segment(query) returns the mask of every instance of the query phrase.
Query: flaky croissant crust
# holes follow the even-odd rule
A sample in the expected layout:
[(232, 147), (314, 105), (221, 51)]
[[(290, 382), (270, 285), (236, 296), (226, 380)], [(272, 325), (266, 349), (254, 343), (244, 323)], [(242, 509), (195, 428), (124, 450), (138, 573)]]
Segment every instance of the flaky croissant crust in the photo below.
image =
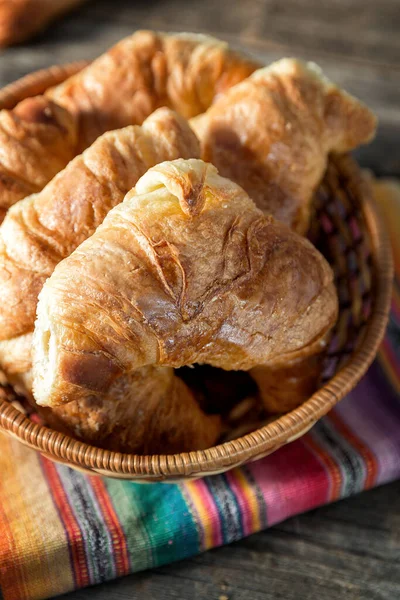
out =
[(216, 97), (252, 73), (260, 65), (256, 62), (239, 55), (230, 49), (227, 44), (211, 37), (193, 34), (170, 34), (147, 31), (138, 31), (117, 44), (84, 69), (61, 84), (47, 91), (45, 95), (25, 100), (11, 111), (0, 111), (0, 223), (8, 208), (29, 194), (40, 191), (73, 157), (81, 153), (105, 132), (131, 125), (139, 125), (159, 107), (170, 107), (186, 117), (204, 112)]
[(230, 89), (211, 106), (206, 113), (192, 120), (191, 123), (200, 139), (203, 159), (212, 163), (219, 169), (220, 173), (236, 182), (244, 188), (260, 209), (287, 224), (303, 235), (307, 232), (309, 223), (312, 197), (325, 172), (330, 152), (346, 152), (371, 139), (375, 131), (376, 118), (366, 106), (330, 82), (315, 64), (302, 62), (294, 59), (282, 59), (254, 73), (247, 79)]
[(42, 96), (24, 99), (12, 110), (0, 110), (0, 224), (3, 219), (8, 208), (24, 197), (40, 190), (75, 156), (77, 145), (77, 130), (75, 120), (70, 113), (50, 100)]
[(248, 370), (260, 364), (271, 364), (285, 356), (289, 359), (315, 351), (315, 345), (332, 325), (337, 316), (337, 300), (331, 270), (325, 260), (311, 244), (271, 218), (263, 215), (240, 187), (218, 175), (215, 167), (198, 160), (179, 160), (158, 165), (147, 172), (121, 204), (111, 211), (94, 235), (58, 266), (41, 291), (34, 337), (34, 393), (39, 404), (54, 406), (98, 394), (103, 397), (119, 379), (149, 365), (175, 368), (196, 363), (205, 363), (228, 370), (237, 369)]
[(86, 151), (74, 160), (39, 193), (31, 196), (16, 204), (9, 212), (0, 229), (0, 365), (10, 382), (23, 394), (30, 393), (31, 341), (36, 311), (38, 293), (58, 262), (67, 256), (84, 240), (93, 233), (110, 209), (122, 201), (125, 195), (149, 167), (167, 159), (199, 156), (199, 146), (195, 136), (184, 119), (169, 109), (164, 108), (156, 111), (140, 126), (132, 126), (104, 134)]
[(67, 256), (83, 241), (92, 234), (111, 208), (117, 205), (148, 168), (166, 159), (197, 156), (199, 152), (197, 140), (184, 119), (169, 109), (159, 109), (148, 118), (142, 126), (133, 126), (106, 133), (81, 155), (75, 159), (39, 193), (26, 198), (11, 209), (0, 228), (0, 297), (3, 306), (0, 312), (0, 340), (23, 334), (33, 329), (38, 292), (59, 261)]
[(186, 118), (200, 114), (210, 106), (214, 99), (231, 87), (248, 76), (261, 65), (257, 62), (236, 53), (225, 43), (209, 36), (187, 33), (170, 34), (150, 31), (139, 31), (122, 40), (82, 71), (47, 92), (47, 96), (69, 110), (77, 118), (81, 151), (105, 131), (133, 124), (139, 124), (157, 108), (165, 106), (177, 111)]

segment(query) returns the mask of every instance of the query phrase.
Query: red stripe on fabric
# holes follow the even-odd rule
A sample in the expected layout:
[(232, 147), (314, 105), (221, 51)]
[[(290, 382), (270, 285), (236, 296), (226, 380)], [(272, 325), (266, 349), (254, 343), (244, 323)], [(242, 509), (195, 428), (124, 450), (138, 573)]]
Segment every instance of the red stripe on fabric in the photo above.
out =
[(116, 568), (118, 577), (130, 573), (130, 563), (126, 540), (125, 533), (115, 511), (106, 487), (103, 480), (97, 476), (91, 476), (90, 481), (98, 503), (111, 537)]
[(284, 446), (266, 458), (248, 464), (247, 468), (254, 478), (264, 497), (267, 509), (267, 516), (268, 526), (278, 523), (292, 515), (312, 509), (327, 502), (329, 495), (330, 480), (328, 471), (320, 459), (320, 449), (315, 450), (304, 443), (304, 437)]
[(339, 499), (342, 485), (342, 472), (339, 464), (327, 450), (323, 446), (318, 443), (311, 433), (307, 433), (302, 439), (303, 443), (309, 447), (318, 458), (318, 460), (324, 467), (327, 478), (327, 485), (329, 490), (329, 494), (327, 494), (326, 502), (330, 502)]
[(72, 562), (72, 568), (75, 581), (77, 588), (88, 586), (91, 582), (90, 581), (85, 549), (84, 542), (79, 524), (72, 511), (69, 501), (54, 463), (48, 459), (41, 457), (41, 464), (54, 500), (56, 506), (65, 529)]
[(368, 489), (372, 487), (376, 482), (378, 474), (378, 464), (374, 454), (370, 449), (344, 421), (340, 415), (333, 409), (327, 416), (339, 433), (343, 437), (352, 445), (361, 456), (366, 463), (367, 473), (365, 481), (365, 488)]

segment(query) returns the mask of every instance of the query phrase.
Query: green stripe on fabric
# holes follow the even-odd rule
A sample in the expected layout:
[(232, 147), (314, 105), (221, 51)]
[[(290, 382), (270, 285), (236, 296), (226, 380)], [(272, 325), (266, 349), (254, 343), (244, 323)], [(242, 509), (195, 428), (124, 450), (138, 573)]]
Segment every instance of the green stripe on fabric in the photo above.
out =
[[(160, 565), (197, 554), (200, 550), (198, 529), (178, 484), (153, 484), (149, 485), (107, 480), (106, 484), (115, 507), (116, 512), (123, 523), (132, 564), (133, 571)], [(120, 498), (124, 497), (124, 507)], [(151, 564), (147, 564), (150, 558)]]
[(135, 572), (151, 568), (154, 564), (154, 560), (151, 546), (143, 518), (140, 513), (140, 509), (132, 499), (132, 495), (130, 491), (131, 483), (117, 480), (105, 477), (104, 481), (116, 514), (119, 521), (124, 531), (131, 571)]

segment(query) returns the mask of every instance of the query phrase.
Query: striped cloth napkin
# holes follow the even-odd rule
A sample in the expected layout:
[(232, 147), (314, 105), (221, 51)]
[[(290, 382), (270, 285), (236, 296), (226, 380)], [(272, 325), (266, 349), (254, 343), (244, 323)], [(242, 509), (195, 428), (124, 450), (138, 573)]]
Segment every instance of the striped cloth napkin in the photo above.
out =
[(400, 187), (393, 183), (377, 184), (377, 194), (384, 210), (390, 216), (388, 223), (395, 250), (397, 280), (394, 291), (390, 324), (377, 359), (358, 387), (306, 435), (270, 456), (228, 473), (178, 485), (166, 484), (145, 485), (87, 476), (63, 466), (55, 464), (7, 437), (0, 437), (0, 587), (5, 600), (32, 600), (44, 598), (191, 556), (213, 547), (234, 541), (296, 514), (400, 477)]

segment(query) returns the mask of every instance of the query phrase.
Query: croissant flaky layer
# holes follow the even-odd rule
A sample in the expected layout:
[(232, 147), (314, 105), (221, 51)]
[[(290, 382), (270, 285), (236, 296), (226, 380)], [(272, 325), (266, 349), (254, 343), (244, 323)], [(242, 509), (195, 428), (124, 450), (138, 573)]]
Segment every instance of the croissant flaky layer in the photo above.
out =
[(267, 67), (259, 70), (250, 77), (229, 90), (212, 105), (206, 113), (192, 120), (192, 124), (201, 141), (203, 159), (213, 163), (222, 175), (230, 178), (240, 184), (263, 211), (286, 223), (300, 233), (304, 234), (308, 228), (312, 196), (326, 169), (328, 154), (332, 152), (346, 152), (370, 140), (375, 131), (376, 119), (366, 106), (331, 83), (313, 63), (306, 64), (294, 59), (283, 59)]
[(85, 402), (94, 396), (111, 402), (118, 382), (144, 368), (175, 368), (196, 363), (205, 363), (227, 370), (248, 370), (259, 365), (274, 364), (285, 357), (289, 360), (315, 353), (315, 347), (334, 323), (337, 313), (337, 300), (330, 268), (324, 259), (310, 243), (270, 217), (265, 217), (240, 187), (218, 175), (214, 167), (199, 160), (179, 160), (161, 164), (149, 170), (120, 205), (111, 211), (96, 232), (67, 259), (60, 263), (41, 291), (34, 337), (34, 394), (38, 403), (45, 406)]
[(67, 111), (50, 100), (40, 96), (21, 101), (13, 110), (0, 110), (0, 224), (3, 219), (8, 208), (26, 196), (42, 189), (76, 154), (77, 134), (75, 119)]
[(30, 362), (30, 334), (33, 330), (38, 293), (58, 262), (70, 254), (77, 246), (94, 232), (109, 210), (121, 202), (126, 194), (149, 167), (167, 159), (195, 157), (199, 155), (199, 146), (195, 136), (184, 119), (169, 109), (164, 108), (157, 111), (146, 120), (142, 126), (132, 126), (105, 134), (80, 156), (76, 158), (39, 193), (22, 200), (10, 209), (0, 229), (0, 366), (10, 376), (26, 372), (26, 367)]
[(163, 106), (172, 108), (187, 118), (200, 114), (210, 106), (214, 98), (251, 74), (260, 64), (237, 54), (230, 49), (227, 44), (209, 36), (193, 34), (167, 34), (148, 31), (139, 31), (120, 42), (82, 71), (48, 92), (48, 96), (69, 110), (78, 120), (80, 147), (85, 148), (106, 130), (120, 128), (130, 124), (139, 124), (156, 109)]

